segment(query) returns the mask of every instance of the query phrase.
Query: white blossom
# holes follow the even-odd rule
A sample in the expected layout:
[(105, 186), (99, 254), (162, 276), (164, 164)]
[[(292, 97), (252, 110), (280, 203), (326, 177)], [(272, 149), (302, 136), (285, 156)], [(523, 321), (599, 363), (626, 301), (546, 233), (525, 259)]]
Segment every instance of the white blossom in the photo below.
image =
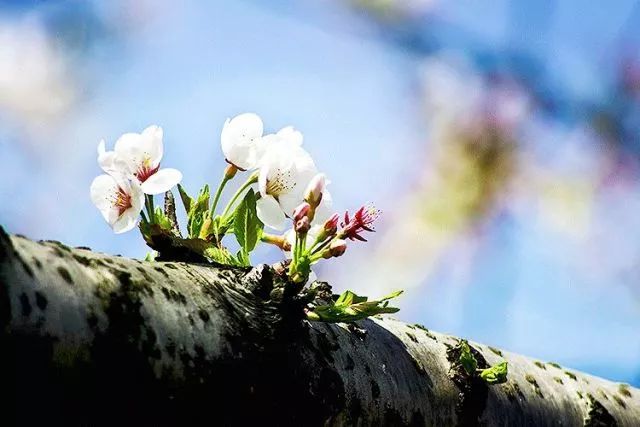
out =
[(104, 141), (100, 142), (98, 148), (98, 161), (102, 169), (110, 175), (124, 175), (139, 183), (143, 192), (151, 195), (164, 193), (180, 182), (182, 178), (182, 173), (176, 169), (168, 168), (161, 169), (160, 165), (163, 155), (163, 133), (162, 128), (152, 125), (143, 130), (142, 134), (134, 133), (124, 133), (116, 142), (114, 151), (106, 151)]
[(296, 207), (303, 201), (303, 193), (308, 183), (317, 171), (315, 164), (309, 154), (301, 147), (302, 141), (302, 134), (290, 127), (280, 130), (277, 134), (264, 136), (264, 142), (268, 147), (261, 160), (258, 178), (258, 186), (261, 197), (257, 202), (257, 214), (265, 225), (278, 230), (282, 230), (287, 216), (291, 215)]
[(231, 164), (242, 170), (248, 170), (255, 169), (264, 153), (263, 128), (263, 123), (260, 117), (253, 113), (245, 113), (237, 116), (232, 119), (227, 119), (224, 124), (221, 135), (221, 145), (226, 161)]
[(113, 229), (115, 233), (122, 233), (131, 230), (136, 226), (144, 201), (144, 194), (139, 185), (123, 177), (115, 177), (106, 173), (95, 178), (90, 187), (90, 193), (91, 199), (94, 204), (100, 211), (107, 222)]

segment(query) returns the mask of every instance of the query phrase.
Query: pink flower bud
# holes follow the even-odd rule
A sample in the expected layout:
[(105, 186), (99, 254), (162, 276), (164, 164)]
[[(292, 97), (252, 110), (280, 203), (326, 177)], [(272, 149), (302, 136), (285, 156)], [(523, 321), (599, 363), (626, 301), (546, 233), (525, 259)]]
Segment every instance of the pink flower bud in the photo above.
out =
[(300, 233), (305, 234), (309, 231), (310, 227), (310, 222), (308, 217), (304, 216), (299, 220), (295, 222), (295, 224), (294, 229), (296, 233)]
[(336, 234), (337, 230), (338, 220), (339, 222), (340, 216), (336, 213), (334, 213), (324, 224), (323, 229), (326, 236), (332, 236)]
[(326, 250), (322, 257), (326, 258), (337, 257), (342, 256), (345, 252), (347, 248), (347, 244), (345, 240), (341, 239), (335, 239), (329, 246), (328, 250)]
[(302, 219), (302, 218), (307, 217), (309, 212), (311, 208), (310, 204), (306, 202), (304, 202), (295, 208), (295, 209), (293, 213), (293, 218), (296, 223)]
[(304, 199), (314, 208), (318, 207), (321, 202), (326, 183), (325, 175), (323, 173), (319, 173), (314, 176), (309, 183), (305, 191), (304, 195)]

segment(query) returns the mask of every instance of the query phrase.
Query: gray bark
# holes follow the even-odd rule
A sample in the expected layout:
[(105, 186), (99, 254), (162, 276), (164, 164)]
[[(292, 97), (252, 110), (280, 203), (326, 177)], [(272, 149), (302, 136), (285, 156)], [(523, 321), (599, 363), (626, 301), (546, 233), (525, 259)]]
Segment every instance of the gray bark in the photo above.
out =
[(509, 372), (507, 383), (493, 386), (456, 376), (446, 353), (458, 339), (389, 318), (375, 318), (359, 322), (356, 329), (343, 324), (308, 323), (303, 317), (304, 302), (288, 291), (287, 284), (265, 265), (250, 269), (168, 262), (147, 262), (106, 255), (53, 242), (34, 242), (22, 237), (6, 235), (0, 227), (0, 384), (6, 397), (0, 400), (0, 425), (64, 421), (65, 425), (196, 425), (432, 425), (436, 426), (471, 425), (640, 425), (640, 390), (470, 341), (481, 367), (508, 360)]

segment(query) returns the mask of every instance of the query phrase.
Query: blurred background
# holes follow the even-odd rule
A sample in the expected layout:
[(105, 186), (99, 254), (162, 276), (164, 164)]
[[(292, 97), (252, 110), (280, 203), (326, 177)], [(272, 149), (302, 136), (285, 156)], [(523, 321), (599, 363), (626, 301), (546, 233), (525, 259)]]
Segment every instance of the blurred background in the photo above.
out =
[[(374, 201), (384, 214), (368, 244), (352, 244), (346, 255), (317, 273), (339, 290), (350, 288), (374, 297), (398, 287), (408, 291), (399, 301), (401, 319), (640, 387), (640, 1), (588, 2), (573, 0), (474, 0), (450, 2), (439, 0), (234, 0), (209, 2), (156, 0), (66, 1), (2, 1), (0, 12), (0, 222), (9, 232), (141, 258), (148, 252), (137, 232), (115, 236), (88, 198), (89, 183), (100, 171), (96, 162), (96, 144), (104, 137), (109, 148), (121, 134), (157, 123), (165, 129), (165, 166), (183, 170), (185, 187), (193, 193), (205, 182), (216, 185), (225, 166), (218, 141), (224, 119), (249, 110), (262, 115), (269, 132), (291, 123), (305, 134), (305, 147), (331, 179), (336, 210), (355, 209), (365, 201)], [(253, 262), (273, 262), (281, 255), (263, 248)]]

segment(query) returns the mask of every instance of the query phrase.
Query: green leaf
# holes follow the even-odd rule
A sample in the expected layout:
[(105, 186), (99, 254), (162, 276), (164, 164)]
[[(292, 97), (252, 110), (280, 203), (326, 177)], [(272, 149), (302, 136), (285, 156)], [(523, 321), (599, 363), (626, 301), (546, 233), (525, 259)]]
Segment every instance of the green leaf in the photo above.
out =
[(155, 224), (159, 226), (161, 230), (169, 234), (173, 234), (173, 224), (169, 218), (164, 212), (162, 208), (159, 206), (155, 208), (154, 216), (154, 220)]
[(393, 307), (388, 307), (388, 300), (399, 296), (404, 291), (398, 291), (377, 300), (369, 301), (367, 297), (360, 296), (350, 291), (345, 291), (336, 301), (331, 304), (316, 307), (308, 313), (308, 318), (311, 320), (329, 322), (352, 322), (380, 314), (399, 312), (399, 308)]
[(187, 228), (189, 237), (196, 238), (199, 236), (201, 228), (205, 220), (208, 216), (209, 202), (210, 194), (208, 185), (205, 185), (200, 191), (196, 200), (190, 202), (190, 207), (187, 216)]
[(475, 358), (472, 353), (467, 341), (465, 340), (460, 340), (459, 345), (460, 351), (459, 362), (460, 364), (468, 375), (471, 376), (475, 374), (477, 367), (477, 362)]
[(489, 384), (498, 384), (503, 383), (507, 381), (508, 368), (506, 360), (505, 361), (486, 369), (482, 370), (479, 376)]
[(206, 249), (204, 253), (206, 257), (210, 260), (224, 265), (239, 266), (242, 264), (237, 260), (234, 257), (226, 248), (220, 248), (212, 246)]
[(158, 255), (158, 252), (154, 250), (155, 251), (152, 251), (148, 252), (144, 259), (144, 261), (149, 262), (154, 262)]
[(189, 213), (193, 200), (187, 193), (183, 186), (181, 184), (177, 184), (177, 187), (184, 207), (186, 212)]
[(247, 193), (242, 201), (238, 206), (233, 217), (233, 228), (235, 236), (242, 249), (242, 260), (248, 265), (250, 264), (249, 257), (250, 252), (254, 249), (261, 236), (264, 226), (257, 216), (256, 205), (256, 197), (254, 192), (251, 188)]

